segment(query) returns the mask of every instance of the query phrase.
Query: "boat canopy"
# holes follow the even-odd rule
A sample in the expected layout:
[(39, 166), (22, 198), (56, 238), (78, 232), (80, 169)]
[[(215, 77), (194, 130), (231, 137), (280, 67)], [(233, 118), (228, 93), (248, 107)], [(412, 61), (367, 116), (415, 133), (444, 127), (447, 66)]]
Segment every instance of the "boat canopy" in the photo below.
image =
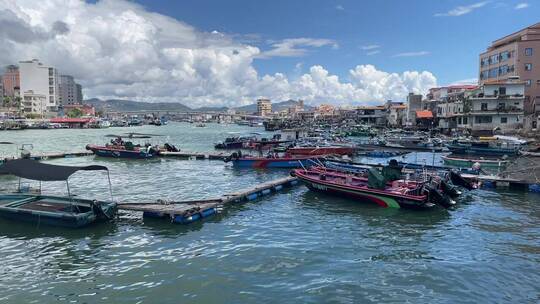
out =
[(0, 166), (0, 174), (5, 174), (14, 175), (18, 177), (32, 180), (45, 181), (63, 181), (68, 179), (73, 174), (78, 171), (92, 171), (103, 170), (108, 171), (107, 167), (98, 165), (82, 166), (68, 166), (56, 165), (41, 163), (37, 161), (29, 159), (18, 159), (6, 161), (3, 165)]

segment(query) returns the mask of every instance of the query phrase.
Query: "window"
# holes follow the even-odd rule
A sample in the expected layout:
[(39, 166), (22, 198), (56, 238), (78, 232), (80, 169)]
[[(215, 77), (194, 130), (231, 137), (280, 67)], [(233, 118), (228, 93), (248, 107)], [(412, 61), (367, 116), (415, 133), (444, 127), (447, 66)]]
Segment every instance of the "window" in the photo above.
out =
[(498, 103), (497, 109), (500, 111), (505, 109), (505, 103)]
[(526, 80), (525, 81), (525, 85), (527, 86), (531, 86), (531, 81), (532, 80), (528, 79)]
[(532, 56), (533, 52), (532, 48), (525, 48), (525, 56)]
[(501, 117), (500, 120), (501, 124), (506, 124), (507, 122), (507, 117)]
[(499, 75), (504, 75), (508, 73), (509, 71), (509, 69), (508, 65), (504, 65), (505, 66), (501, 66), (499, 69)]
[(467, 117), (463, 117), (463, 124), (468, 124), (468, 118)]
[(505, 52), (500, 53), (500, 61), (502, 62), (508, 60), (510, 57), (510, 53), (507, 51), (503, 51)]
[(499, 60), (499, 58), (498, 54), (497, 54), (490, 56), (490, 62), (491, 64), (495, 64), (499, 62), (498, 58)]
[(527, 71), (531, 71), (532, 69), (532, 64), (530, 63), (525, 63), (525, 70)]
[(484, 123), (491, 123), (492, 121), (492, 116), (475, 116), (475, 123), (483, 124)]
[(494, 69), (490, 69), (488, 73), (489, 73), (488, 78), (496, 78), (498, 74), (498, 68), (492, 68)]
[(483, 111), (487, 111), (487, 103), (481, 103), (481, 110)]
[(499, 87), (499, 94), (502, 95), (506, 95), (506, 87)]

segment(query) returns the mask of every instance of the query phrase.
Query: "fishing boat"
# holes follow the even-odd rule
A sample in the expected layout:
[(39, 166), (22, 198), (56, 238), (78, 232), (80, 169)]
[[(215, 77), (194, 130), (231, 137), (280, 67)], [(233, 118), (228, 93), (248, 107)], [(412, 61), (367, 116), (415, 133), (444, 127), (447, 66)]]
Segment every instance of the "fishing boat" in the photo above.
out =
[(222, 142), (216, 143), (214, 146), (215, 149), (242, 149), (249, 141), (253, 139), (253, 137), (228, 137)]
[(14, 175), (20, 178), (40, 181), (40, 187), (42, 181), (66, 181), (68, 196), (41, 195), (41, 188), (38, 194), (21, 193), (20, 181), (17, 193), (0, 194), (0, 217), (43, 225), (50, 225), (77, 228), (89, 225), (94, 223), (113, 219), (117, 211), (117, 204), (113, 201), (111, 185), (109, 177), (109, 189), (111, 196), (111, 201), (103, 201), (75, 198), (71, 195), (68, 180), (70, 176), (78, 171), (93, 171), (104, 170), (109, 175), (107, 167), (94, 165), (90, 166), (61, 166), (41, 163), (28, 159), (9, 160), (0, 166), (0, 174)]
[(311, 146), (307, 147), (294, 147), (287, 149), (287, 153), (293, 155), (316, 156), (333, 154), (338, 155), (353, 155), (356, 150), (354, 147), (346, 146)]
[[(89, 144), (86, 146), (86, 150), (90, 150), (96, 155), (102, 157), (120, 158), (137, 159), (147, 159), (155, 157), (159, 152), (159, 147), (146, 144), (145, 145), (135, 144), (131, 141), (123, 141), (123, 135), (106, 135), (106, 137), (114, 137), (111, 142), (104, 145), (99, 145)], [(160, 136), (153, 134), (131, 133), (127, 133), (127, 138), (132, 139), (147, 139), (152, 137), (150, 136)]]
[(462, 156), (456, 155), (448, 155), (446, 156), (442, 156), (443, 161), (446, 165), (463, 168), (472, 168), (476, 163), (480, 164), (481, 168), (490, 169), (502, 169), (506, 168), (510, 161), (503, 159), (492, 159), (494, 158), (489, 159), (481, 157)]
[(310, 156), (302, 157), (287, 155), (280, 156), (272, 155), (265, 157), (247, 156), (243, 156), (240, 152), (236, 152), (229, 156), (224, 159), (225, 162), (231, 162), (234, 167), (245, 168), (308, 168), (316, 164), (315, 158)]
[(476, 141), (474, 142), (462, 143), (456, 142), (446, 145), (449, 151), (455, 154), (482, 155), (491, 156), (501, 156), (505, 155), (510, 156), (518, 156), (520, 149), (520, 145), (512, 144), (508, 142), (492, 142)]
[(320, 169), (299, 169), (293, 170), (292, 174), (305, 184), (310, 190), (335, 195), (352, 198), (364, 202), (369, 202), (374, 203), (382, 207), (420, 209), (427, 209), (432, 208), (438, 205), (447, 208), (455, 204), (451, 198), (440, 190), (425, 182), (409, 181), (401, 179), (387, 181), (377, 169), (371, 167), (368, 178), (353, 175), (337, 171)]

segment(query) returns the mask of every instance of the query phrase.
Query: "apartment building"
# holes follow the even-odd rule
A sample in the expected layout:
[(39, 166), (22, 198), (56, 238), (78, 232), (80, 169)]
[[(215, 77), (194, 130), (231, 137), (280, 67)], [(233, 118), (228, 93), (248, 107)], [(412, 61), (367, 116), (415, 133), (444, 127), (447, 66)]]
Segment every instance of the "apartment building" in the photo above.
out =
[(479, 55), (479, 82), (481, 85), (488, 82), (499, 81), (505, 81), (512, 77), (519, 76), (519, 79), (524, 82), (525, 86), (524, 109), (526, 114), (530, 114), (536, 112), (540, 112), (540, 22), (509, 35), (493, 41), (486, 51)]
[(269, 116), (272, 112), (272, 105), (270, 100), (262, 98), (257, 100), (257, 115), (260, 116)]
[(65, 105), (70, 104), (74, 104), (79, 103), (77, 94), (77, 85), (74, 80), (73, 76), (69, 75), (60, 75), (59, 80), (58, 90), (59, 104)]
[(19, 68), (14, 65), (10, 65), (6, 67), (4, 74), (1, 76), (1, 80), (3, 89), (3, 95), (13, 98), (18, 97), (20, 86), (20, 79)]
[(26, 96), (42, 95), (45, 96), (46, 111), (51, 112), (56, 112), (59, 104), (58, 89), (59, 91), (59, 76), (57, 71), (54, 67), (46, 66), (36, 59), (29, 61), (23, 61), (19, 62), (20, 84), (20, 93), (24, 101)]
[(498, 130), (507, 133), (514, 133), (523, 127), (524, 115), (524, 106), (525, 82), (516, 79), (503, 80), (486, 82), (477, 90), (470, 91), (463, 101), (455, 104), (456, 108), (452, 111), (456, 119), (457, 128), (469, 130), (474, 135), (489, 135)]

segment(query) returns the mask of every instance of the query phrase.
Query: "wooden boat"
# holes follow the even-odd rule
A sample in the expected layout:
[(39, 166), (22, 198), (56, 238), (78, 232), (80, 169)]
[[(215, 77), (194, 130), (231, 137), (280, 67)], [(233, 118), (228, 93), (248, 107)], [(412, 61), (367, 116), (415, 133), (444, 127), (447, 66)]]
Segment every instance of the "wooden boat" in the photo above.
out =
[(303, 169), (296, 169), (291, 173), (295, 176), (307, 186), (310, 190), (320, 192), (352, 198), (364, 202), (369, 202), (374, 203), (382, 207), (398, 208), (427, 209), (439, 205), (446, 208), (456, 203), (440, 191), (432, 187), (426, 183), (413, 181), (397, 180), (387, 183), (383, 183), (381, 187), (374, 187), (370, 180), (371, 176), (367, 178), (355, 176), (335, 171), (311, 169), (307, 170)]
[(113, 202), (111, 187), (111, 201), (100, 201), (88, 199), (81, 199), (72, 197), (69, 188), (68, 178), (77, 171), (89, 171), (104, 170), (108, 173), (108, 169), (103, 166), (89, 166), (79, 167), (44, 164), (30, 159), (18, 159), (5, 162), (0, 168), (0, 174), (8, 174), (27, 179), (43, 181), (66, 181), (68, 188), (68, 197), (57, 196), (25, 194), (19, 192), (14, 194), (0, 194), (0, 217), (42, 225), (50, 225), (76, 228), (86, 226), (96, 222), (109, 220), (113, 219), (117, 211), (117, 204)]
[(479, 163), (482, 168), (486, 168), (495, 169), (499, 168), (503, 169), (509, 164), (509, 160), (493, 159), (488, 159), (477, 157), (464, 156), (452, 155), (448, 155), (446, 156), (442, 156), (443, 161), (446, 165), (463, 168), (471, 168), (475, 163)]
[(327, 155), (333, 154), (340, 155), (353, 155), (356, 150), (354, 147), (342, 146), (315, 146), (311, 147), (295, 147), (287, 149), (287, 153), (293, 155), (306, 155), (310, 156)]

